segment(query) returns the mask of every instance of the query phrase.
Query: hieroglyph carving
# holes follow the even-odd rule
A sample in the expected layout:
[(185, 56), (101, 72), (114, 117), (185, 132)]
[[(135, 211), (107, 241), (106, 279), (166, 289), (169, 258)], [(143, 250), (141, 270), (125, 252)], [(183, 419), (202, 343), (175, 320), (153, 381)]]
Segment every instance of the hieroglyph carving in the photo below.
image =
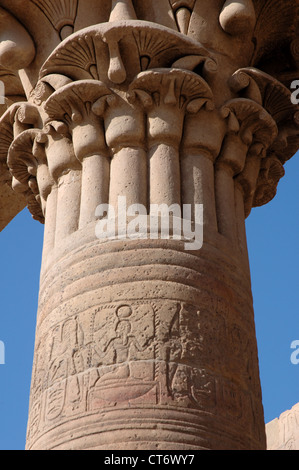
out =
[[(179, 406), (203, 409), (208, 410), (212, 413), (222, 413), (243, 416), (244, 406), (250, 397), (245, 390), (242, 394), (228, 381), (223, 381), (220, 376), (215, 376), (209, 345), (218, 344), (221, 357), (221, 344), (226, 350), (226, 354), (230, 354), (236, 368), (242, 367), (242, 354), (252, 346), (244, 342), (245, 333), (237, 324), (229, 326), (216, 301), (214, 317), (205, 308), (201, 311), (191, 304), (169, 301), (159, 301), (144, 303), (140, 302), (133, 304), (108, 304), (93, 310), (85, 311), (54, 326), (37, 344), (32, 384), (30, 437), (33, 438), (38, 429), (46, 429), (55, 420), (115, 406), (116, 403), (143, 403), (166, 406), (175, 403)], [(209, 337), (210, 323), (222, 323), (221, 335), (215, 338)], [(252, 366), (249, 362), (241, 372), (245, 378), (247, 372)], [(217, 364), (221, 360), (214, 355), (213, 360)], [(196, 364), (201, 356), (201, 368)]]

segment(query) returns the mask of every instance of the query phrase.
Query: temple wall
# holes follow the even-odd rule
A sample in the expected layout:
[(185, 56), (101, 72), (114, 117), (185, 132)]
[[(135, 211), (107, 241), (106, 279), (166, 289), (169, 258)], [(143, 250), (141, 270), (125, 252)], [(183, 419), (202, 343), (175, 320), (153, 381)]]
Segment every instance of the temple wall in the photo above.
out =
[(273, 451), (276, 450), (299, 450), (299, 402), (290, 409), (284, 412), (277, 418), (266, 424), (266, 428), (267, 444), (267, 450)]

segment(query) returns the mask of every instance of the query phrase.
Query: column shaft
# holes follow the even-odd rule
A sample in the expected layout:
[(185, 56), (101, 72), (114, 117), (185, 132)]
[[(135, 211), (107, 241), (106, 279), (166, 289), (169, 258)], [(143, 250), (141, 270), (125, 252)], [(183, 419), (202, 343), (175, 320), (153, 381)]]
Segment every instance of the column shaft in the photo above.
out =
[(182, 156), (181, 167), (182, 175), (181, 179), (182, 183), (182, 200), (183, 204), (191, 204), (193, 212), (194, 210), (194, 204), (203, 204), (203, 213), (204, 229), (217, 232), (217, 220), (215, 202), (215, 184), (214, 167), (212, 159), (208, 155), (203, 152), (193, 153), (186, 153)]
[(181, 204), (180, 169), (179, 152), (175, 147), (165, 144), (156, 144), (150, 148), (149, 155), (150, 177), (150, 204), (166, 204), (169, 206), (173, 204)]
[(44, 234), (43, 251), (43, 259), (46, 259), (49, 252), (54, 249), (55, 245), (56, 220), (57, 210), (57, 193), (58, 191), (57, 186), (53, 186), (50, 193), (47, 198), (47, 209), (46, 207), (47, 214), (45, 222)]
[(252, 303), (247, 269), (242, 267), (234, 250), (229, 252), (224, 244), (215, 248), (215, 237), (206, 242), (199, 253), (186, 252), (181, 242), (166, 240), (147, 240), (101, 243), (97, 240), (84, 244), (81, 231), (59, 245), (65, 256), (51, 263), (41, 280), (34, 372), (32, 382), (28, 443), (28, 449), (140, 449), (189, 450), (212, 449), (256, 449), (264, 447), (263, 424), (256, 418), (262, 415)]
[(57, 197), (56, 229), (55, 240), (58, 241), (74, 232), (78, 229), (80, 210), (81, 188), (81, 171), (70, 170), (66, 175), (61, 176), (58, 182)]
[(127, 147), (122, 148), (113, 155), (111, 162), (111, 173), (109, 199), (109, 203), (116, 209), (118, 206), (118, 197), (122, 196), (126, 197), (127, 206), (134, 204), (142, 204), (147, 208), (147, 156), (145, 151), (141, 148)]
[(220, 165), (216, 166), (215, 173), (216, 204), (217, 210), (217, 220), (219, 233), (220, 233), (229, 239), (234, 243), (236, 239), (237, 230), (236, 223), (237, 225), (235, 207), (235, 188), (232, 169), (224, 165)]
[(79, 227), (80, 229), (94, 220), (97, 206), (101, 204), (107, 204), (109, 199), (110, 164), (110, 158), (103, 155), (93, 155), (83, 159), (82, 166), (81, 200), (80, 207), (80, 212)]

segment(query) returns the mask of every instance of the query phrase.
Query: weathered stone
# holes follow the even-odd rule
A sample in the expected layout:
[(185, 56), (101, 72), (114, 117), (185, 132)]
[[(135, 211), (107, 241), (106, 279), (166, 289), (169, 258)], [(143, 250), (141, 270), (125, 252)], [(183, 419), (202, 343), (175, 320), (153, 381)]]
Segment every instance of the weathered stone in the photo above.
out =
[[(0, 155), (3, 178), (26, 202), (34, 218), (45, 224), (45, 229), (27, 441), (27, 449), (265, 449), (266, 444), (245, 227), (245, 220), (252, 208), (269, 202), (274, 196), (285, 162), (299, 149), (298, 108), (291, 100), (290, 84), (297, 72), (295, 40), (298, 8), (296, 2), (245, 0), (234, 2), (219, 0), (150, 0), (109, 0), (29, 1), (25, 8), (20, 1), (0, 0), (0, 6), (10, 12), (4, 33), (13, 38), (18, 24), (21, 40), (0, 49), (0, 63), (19, 74), (25, 99), (14, 101), (0, 119)], [(173, 213), (157, 219), (153, 236), (153, 209), (163, 205)], [(165, 236), (164, 219), (174, 224)], [(179, 233), (175, 224), (185, 218)], [(277, 63), (277, 56), (282, 50), (285, 56)], [(16, 59), (16, 51), (24, 50), (24, 54)], [(106, 209), (110, 218), (102, 218)]]

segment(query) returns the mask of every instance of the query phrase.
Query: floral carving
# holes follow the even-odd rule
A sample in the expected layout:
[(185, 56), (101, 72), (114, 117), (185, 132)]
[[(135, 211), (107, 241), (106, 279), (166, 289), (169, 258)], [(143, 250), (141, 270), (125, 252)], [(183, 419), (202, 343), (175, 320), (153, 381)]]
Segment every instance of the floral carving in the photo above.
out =
[[(2, 189), (21, 194), (34, 218), (45, 224), (37, 335), (28, 432), (28, 448), (104, 447), (124, 444), (126, 449), (177, 444), (179, 448), (264, 448), (264, 428), (245, 228), (245, 220), (253, 206), (265, 204), (273, 197), (285, 163), (298, 150), (298, 106), (291, 102), (288, 84), (298, 65), (298, 43), (295, 33), (298, 7), (295, 1), (271, 0), (146, 0), (31, 0), (27, 2), (10, 0), (10, 8), (18, 18), (0, 8), (1, 37), (0, 46), (1, 71), (12, 77), (11, 86), (21, 97), (0, 117), (0, 157)], [(187, 231), (178, 236), (173, 223), (166, 234), (163, 226), (165, 205), (169, 209), (168, 222), (178, 219)], [(158, 208), (157, 232), (149, 233), (153, 206)], [(199, 238), (191, 253), (183, 241)], [(134, 209), (145, 211), (135, 218)], [(137, 229), (131, 238), (131, 227)]]
[[(194, 67), (201, 63), (206, 66), (207, 71), (216, 72), (216, 63), (209, 51), (196, 42), (174, 31), (150, 23), (131, 20), (126, 22), (107, 23), (93, 26), (74, 35), (69, 40), (58, 46), (43, 66), (40, 75), (40, 79), (52, 74), (65, 74), (74, 80), (87, 79), (94, 79), (118, 85), (130, 82), (138, 72), (148, 69), (162, 67), (171, 67), (184, 57), (188, 57), (192, 59), (187, 68)], [(184, 63), (180, 66), (186, 68)]]
[[(38, 139), (40, 131), (35, 129), (31, 129), (21, 133), (14, 141), (10, 147), (8, 155), (8, 165), (13, 175), (12, 185), (15, 190), (24, 193), (27, 199), (27, 205), (34, 219), (44, 223), (44, 215), (42, 211), (41, 196), (44, 192), (44, 188), (39, 185), (38, 176), (43, 163), (45, 166), (46, 160), (44, 152), (38, 148)], [(40, 182), (41, 183), (47, 186), (51, 185), (52, 181), (44, 181), (44, 174)]]
[(53, 26), (57, 31), (62, 39), (64, 39), (71, 34), (72, 34), (75, 20), (76, 19), (78, 4), (78, 0), (62, 0), (64, 1), (56, 0), (30, 0), (36, 5), (37, 5), (49, 20)]

